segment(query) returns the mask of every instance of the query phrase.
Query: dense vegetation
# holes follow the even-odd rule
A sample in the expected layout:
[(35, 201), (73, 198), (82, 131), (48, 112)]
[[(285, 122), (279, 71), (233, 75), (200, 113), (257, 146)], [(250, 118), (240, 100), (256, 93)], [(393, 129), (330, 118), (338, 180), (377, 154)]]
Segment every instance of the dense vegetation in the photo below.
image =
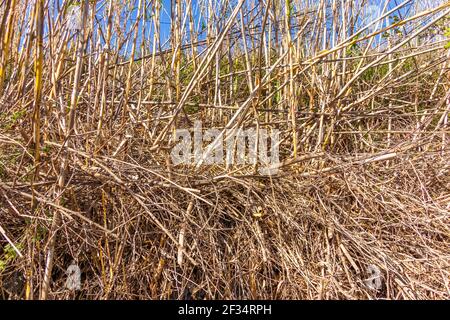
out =
[[(450, 110), (449, 53), (450, 2), (429, 0), (381, 1), (314, 0), (171, 0), (0, 0), (0, 299), (166, 299), (170, 298), (359, 299), (449, 299), (449, 249), (450, 171), (448, 114)], [(172, 165), (170, 154), (176, 128), (191, 128), (195, 120), (202, 120), (203, 127), (281, 130), (280, 171), (271, 177), (258, 174), (257, 165)], [(66, 288), (67, 268), (73, 263), (81, 268), (81, 290)]]

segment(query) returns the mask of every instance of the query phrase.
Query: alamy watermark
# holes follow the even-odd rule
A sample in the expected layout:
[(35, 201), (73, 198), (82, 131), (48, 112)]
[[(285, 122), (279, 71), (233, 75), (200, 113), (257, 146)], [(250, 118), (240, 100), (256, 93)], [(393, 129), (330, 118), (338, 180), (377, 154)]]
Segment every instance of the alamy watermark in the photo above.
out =
[[(264, 128), (257, 130), (255, 128), (243, 129), (242, 128), (221, 130), (216, 128), (211, 128), (203, 131), (201, 121), (195, 121), (193, 129), (177, 129), (175, 132), (175, 138), (176, 144), (171, 151), (171, 155), (172, 163), (176, 165), (181, 164), (196, 165), (194, 166), (217, 164), (226, 164), (227, 167), (235, 165), (257, 165), (258, 171), (261, 175), (272, 175), (277, 173), (280, 165), (279, 154), (280, 135), (277, 129), (268, 130)], [(205, 142), (209, 144), (204, 147)]]

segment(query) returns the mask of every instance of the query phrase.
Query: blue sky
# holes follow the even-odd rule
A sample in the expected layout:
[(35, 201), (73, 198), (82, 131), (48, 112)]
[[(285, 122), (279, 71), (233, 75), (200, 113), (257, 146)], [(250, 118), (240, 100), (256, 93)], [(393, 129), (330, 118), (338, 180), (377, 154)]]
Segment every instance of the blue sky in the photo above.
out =
[[(161, 43), (164, 44), (169, 39), (171, 22), (170, 15), (171, 0), (161, 0), (162, 6), (160, 23), (161, 37)], [(127, 25), (128, 29), (134, 24), (137, 13), (137, 8), (138, 0), (132, 0), (132, 2), (135, 7), (131, 14), (131, 20), (124, 15), (120, 18), (122, 22)], [(384, 4), (384, 0), (368, 0), (368, 2), (372, 7), (372, 13), (374, 16), (378, 16)], [(416, 0), (412, 0), (409, 4), (405, 5), (402, 9), (398, 11), (396, 15), (405, 18), (411, 10), (412, 6), (416, 3), (423, 3), (423, 0), (419, 2)], [(192, 7), (195, 9), (193, 14), (197, 24), (200, 22), (198, 20), (201, 16), (197, 9), (197, 0), (192, 0)], [(391, 9), (404, 1), (405, 0), (390, 0), (387, 11)], [(102, 6), (103, 9), (97, 12), (97, 15), (100, 19), (102, 15), (102, 10), (105, 10), (107, 6), (107, 1), (100, 1), (98, 7)], [(145, 28), (148, 37), (149, 36), (151, 21), (147, 21)], [(435, 6), (442, 2), (442, 0), (428, 0), (428, 2), (435, 2), (430, 5)], [(218, 5), (219, 4), (218, 0), (212, 0), (214, 5)], [(63, 1), (61, 0), (54, 0), (49, 3), (53, 4), (58, 1)], [(365, 23), (372, 21), (373, 20), (370, 16)], [(361, 28), (361, 24), (358, 26), (357, 24), (357, 28)], [(253, 3), (253, 1), (249, 1), (248, 4)], [(171, 44), (167, 43), (166, 48)], [(232, 0), (232, 4), (236, 0)], [(426, 8), (421, 8), (419, 9), (423, 10)], [(57, 14), (56, 12), (55, 12), (55, 19)], [(329, 0), (330, 4), (333, 1)], [(187, 24), (186, 28), (188, 28)]]

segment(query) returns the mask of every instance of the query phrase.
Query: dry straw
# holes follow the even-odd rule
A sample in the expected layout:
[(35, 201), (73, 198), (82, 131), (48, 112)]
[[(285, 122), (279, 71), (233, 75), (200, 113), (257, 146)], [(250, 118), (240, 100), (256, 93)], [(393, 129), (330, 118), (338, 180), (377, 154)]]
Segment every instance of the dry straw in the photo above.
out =
[[(450, 167), (448, 114), (450, 110), (449, 59), (444, 32), (450, 25), (450, 3), (443, 1), (377, 1), (379, 11), (371, 1), (239, 0), (108, 1), (0, 0), (0, 299), (101, 299), (236, 298), (271, 299), (449, 299), (449, 255)], [(277, 175), (260, 177), (257, 165), (172, 165), (170, 155), (176, 128), (190, 128), (196, 120), (201, 120), (204, 128), (274, 130), (281, 131), (280, 164)], [(67, 267), (74, 260), (82, 274), (81, 290), (67, 290)], [(73, 27), (73, 21), (80, 21), (82, 28)], [(23, 279), (10, 286), (10, 279)]]

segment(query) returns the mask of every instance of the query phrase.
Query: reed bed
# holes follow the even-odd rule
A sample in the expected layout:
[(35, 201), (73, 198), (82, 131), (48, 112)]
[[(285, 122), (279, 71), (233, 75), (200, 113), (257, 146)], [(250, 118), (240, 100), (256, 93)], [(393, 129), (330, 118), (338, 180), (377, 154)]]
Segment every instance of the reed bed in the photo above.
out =
[[(180, 0), (166, 1), (152, 0), (122, 1), (0, 0), (0, 299), (449, 299), (449, 266), (450, 158), (448, 114), (450, 110), (449, 57), (450, 2), (429, 0), (381, 1), (308, 0)], [(204, 129), (261, 128), (281, 131), (279, 172), (269, 176), (259, 175), (257, 165), (173, 165), (170, 156), (176, 129), (192, 127), (200, 119)], [(73, 263), (81, 268), (81, 290), (68, 290), (66, 269)], [(373, 270), (379, 271), (377, 288), (372, 287)]]

